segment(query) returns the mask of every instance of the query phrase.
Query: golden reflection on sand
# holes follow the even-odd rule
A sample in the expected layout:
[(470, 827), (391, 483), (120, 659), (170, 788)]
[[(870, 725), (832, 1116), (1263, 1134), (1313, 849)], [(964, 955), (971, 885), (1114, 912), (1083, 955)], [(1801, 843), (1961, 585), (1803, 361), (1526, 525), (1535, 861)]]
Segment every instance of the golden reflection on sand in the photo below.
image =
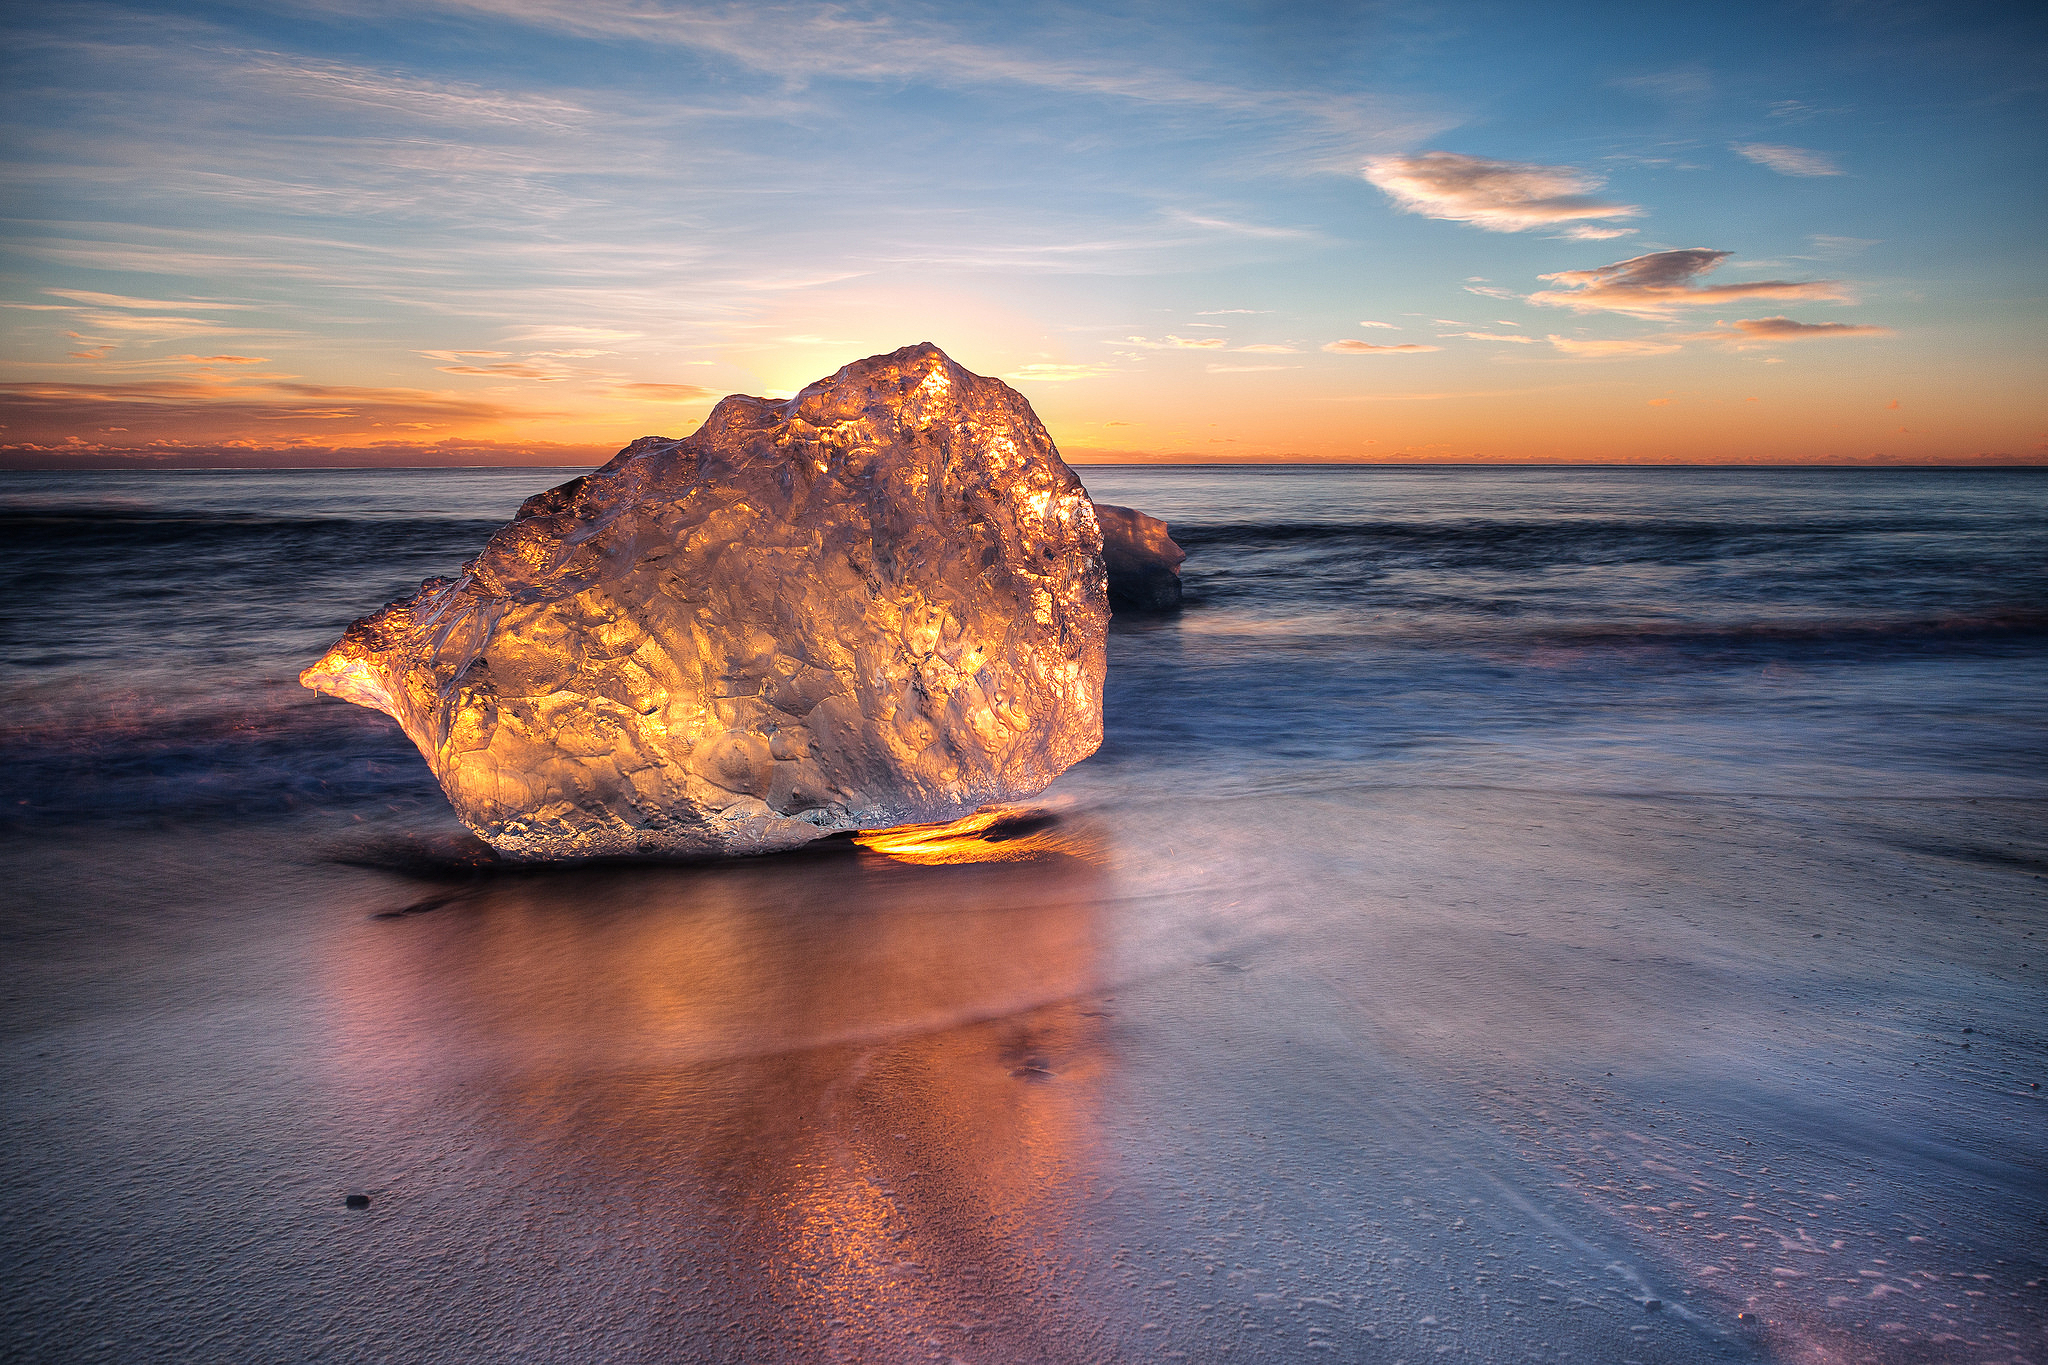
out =
[[(1015, 1349), (1036, 1330), (1042, 1299), (1062, 1292), (1053, 1274), (1054, 1256), (1068, 1243), (1096, 1162), (1092, 1133), (1100, 1044), (1088, 1019), (1070, 1004), (1036, 1012), (1026, 1019), (931, 1035), (860, 1056), (838, 1101), (840, 1121), (816, 1127), (795, 1159), (766, 1172), (780, 1269), (809, 1316), (851, 1339), (922, 1340), (962, 1323), (999, 1323)], [(1037, 1342), (1021, 1354), (1039, 1356), (1049, 1343)]]
[[(1027, 875), (1014, 862), (919, 865), (843, 846), (838, 851), (709, 867), (591, 869), (483, 882), (467, 897), (420, 916), (366, 923), (331, 995), (334, 1066), (379, 1107), (401, 1107), (518, 1189), (544, 1188), (618, 1239), (605, 1253), (642, 1264), (650, 1327), (689, 1357), (703, 1334), (753, 1339), (770, 1330), (788, 1353), (928, 1359), (928, 1338), (1003, 1356), (1065, 1355), (1069, 1344), (1034, 1339), (1065, 1290), (1051, 1269), (1094, 1179), (1097, 1087), (1109, 1063), (1099, 1010), (1077, 1000), (1101, 988), (1101, 909), (1110, 879), (1099, 858), (1041, 852)], [(1086, 828), (1045, 826), (1069, 848), (1096, 851)]]

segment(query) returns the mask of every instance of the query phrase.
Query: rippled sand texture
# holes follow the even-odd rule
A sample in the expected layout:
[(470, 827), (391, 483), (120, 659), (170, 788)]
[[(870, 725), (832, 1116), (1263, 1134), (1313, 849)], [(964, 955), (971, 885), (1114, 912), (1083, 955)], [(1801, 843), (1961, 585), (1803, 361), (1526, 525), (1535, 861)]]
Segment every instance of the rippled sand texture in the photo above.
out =
[[(958, 839), (827, 840), (796, 853), (717, 865), (511, 870), (481, 857), (398, 736), (356, 707), (246, 708), (210, 731), (171, 681), (123, 680), (180, 720), (155, 738), (70, 729), (47, 681), (10, 771), (70, 776), (9, 794), (0, 1051), (5, 1355), (27, 1361), (1120, 1361), (2038, 1362), (2043, 1351), (2045, 823), (2040, 631), (1998, 594), (2032, 592), (2024, 567), (1977, 591), (1935, 572), (1969, 537), (1923, 523), (1871, 593), (1916, 593), (1925, 611), (1815, 606), (1851, 590), (1811, 553), (1801, 600), (1727, 546), (1693, 560), (1709, 514), (1687, 508), (1682, 550), (1626, 559), (1615, 537), (1663, 542), (1624, 515), (1512, 563), (1406, 511), (1407, 530), (1303, 532), (1247, 485), (1206, 525), (1178, 477), (1092, 475), (1102, 496), (1160, 511), (1192, 542), (1185, 613), (1111, 626), (1106, 745), (1027, 809)], [(323, 618), (277, 632), (279, 697), (299, 638), (331, 628)], [(1501, 483), (1437, 486), (1459, 517)], [(1631, 600), (1677, 619), (1624, 632)], [(1938, 598), (1975, 627), (1927, 626)], [(2023, 534), (1974, 521), (1993, 549)], [(80, 580), (50, 597), (117, 592)]]

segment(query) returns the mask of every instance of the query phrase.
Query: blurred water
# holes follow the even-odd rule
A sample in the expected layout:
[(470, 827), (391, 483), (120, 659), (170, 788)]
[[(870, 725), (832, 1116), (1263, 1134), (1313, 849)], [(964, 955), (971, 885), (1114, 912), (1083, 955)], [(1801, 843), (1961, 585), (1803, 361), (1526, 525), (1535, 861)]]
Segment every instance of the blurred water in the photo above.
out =
[(1166, 684), (1154, 670), (1196, 671), (1201, 708), (1114, 735), (1107, 756), (1143, 761), (1170, 744), (1176, 757), (1263, 782), (1277, 760), (1296, 772), (1369, 763), (1372, 781), (1501, 783), (1569, 789), (2042, 796), (2048, 741), (2037, 671), (2048, 627), (2048, 480), (2037, 471), (1669, 470), (1091, 471), (1090, 487), (1103, 501), (1136, 500), (1167, 519), (1190, 554), (1185, 584), (1196, 609), (1164, 639), (1130, 651), (1116, 685), (1135, 698)]
[(7, 912), (4, 1029), (9, 1355), (38, 1360), (965, 1359), (2009, 1360), (2041, 1354), (2043, 996), (2048, 728), (2048, 477), (2033, 471), (1086, 469), (1082, 471), (1096, 496), (1165, 516), (1189, 553), (1185, 612), (1115, 622), (1104, 749), (1049, 790), (1033, 859), (918, 867), (843, 844), (725, 866), (503, 871), (454, 825), (420, 758), (384, 717), (305, 693), (292, 679), (355, 616), (462, 562), (525, 497), (576, 470), (13, 475), (0, 488)]

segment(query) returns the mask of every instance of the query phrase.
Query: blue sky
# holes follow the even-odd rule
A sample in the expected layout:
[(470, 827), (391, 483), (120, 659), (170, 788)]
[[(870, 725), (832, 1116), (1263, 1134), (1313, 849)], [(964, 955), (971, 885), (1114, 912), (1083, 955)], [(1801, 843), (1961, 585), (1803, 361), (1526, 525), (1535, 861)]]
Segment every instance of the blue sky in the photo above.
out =
[(1072, 459), (2040, 460), (2048, 451), (2042, 357), (2045, 24), (2038, 7), (1854, 4), (1662, 9), (1617, 5), (690, 5), (616, 0), (334, 4), (69, 5), (19, 13), (10, 47), (0, 458), (11, 464), (580, 462), (650, 431), (684, 434), (723, 392), (785, 393), (859, 356), (925, 339), (1026, 392)]

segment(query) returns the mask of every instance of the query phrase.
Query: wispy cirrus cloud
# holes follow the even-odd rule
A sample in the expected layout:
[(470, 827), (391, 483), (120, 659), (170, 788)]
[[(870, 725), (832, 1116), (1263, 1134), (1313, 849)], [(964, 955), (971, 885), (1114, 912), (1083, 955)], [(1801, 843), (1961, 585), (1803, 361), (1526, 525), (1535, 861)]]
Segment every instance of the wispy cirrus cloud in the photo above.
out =
[(540, 441), (482, 440), (468, 437), (431, 440), (382, 439), (349, 445), (236, 438), (216, 439), (128, 438), (124, 440), (90, 439), (75, 436), (59, 441), (15, 441), (0, 445), (0, 469), (110, 469), (395, 467), (504, 465), (509, 466), (565, 466), (595, 464), (613, 453), (610, 445)]
[(1545, 340), (1566, 356), (1583, 359), (1604, 359), (1637, 356), (1667, 355), (1684, 349), (1678, 341), (1661, 338), (1601, 339), (1572, 338), (1551, 333)]
[(1643, 97), (1678, 103), (1698, 102), (1710, 96), (1713, 90), (1712, 76), (1704, 68), (1693, 65), (1628, 77), (1615, 78), (1608, 83), (1612, 86)]
[(1799, 177), (1825, 177), (1845, 174), (1826, 153), (1787, 145), (1763, 143), (1731, 143), (1731, 149), (1748, 160), (1784, 175)]
[(1808, 301), (1851, 301), (1844, 285), (1837, 281), (1770, 281), (1709, 285), (1695, 282), (1733, 256), (1729, 251), (1694, 248), (1651, 253), (1589, 270), (1557, 272), (1539, 277), (1561, 287), (1530, 294), (1528, 302), (1569, 308), (1578, 312), (1608, 311), (1646, 317), (1666, 317), (1676, 308), (1704, 306), (1744, 299), (1794, 299)]
[(612, 392), (624, 397), (657, 402), (693, 402), (720, 397), (713, 390), (697, 385), (679, 383), (625, 382), (613, 386)]
[(1439, 335), (1446, 338), (1469, 339), (1488, 342), (1502, 342), (1516, 344), (1533, 344), (1533, 338), (1524, 335), (1502, 334), (1477, 331), (1465, 331)]
[[(428, 0), (441, 16), (466, 16), (493, 27), (511, 23), (607, 43), (687, 52), (792, 105), (835, 104), (835, 82), (883, 88), (916, 85), (996, 98), (1053, 94), (1072, 106), (1089, 100), (1121, 104), (1127, 114), (1173, 124), (1225, 125), (1259, 145), (1239, 148), (1232, 160), (1265, 173), (1282, 164), (1293, 174), (1349, 173), (1361, 148), (1405, 144), (1434, 135), (1454, 123), (1428, 100), (1373, 91), (1313, 89), (1200, 76), (1186, 63), (1133, 59), (1153, 45), (1125, 40), (1109, 46), (1034, 39), (1010, 26), (997, 33), (969, 7), (869, 6), (687, 0)], [(358, 21), (360, 6), (339, 0), (307, 0)]]
[(1213, 216), (1199, 215), (1182, 211), (1172, 211), (1167, 215), (1170, 220), (1205, 229), (1256, 238), (1281, 239), (1312, 239), (1322, 235), (1310, 229), (1292, 228), (1242, 222)]
[[(91, 340), (109, 350), (116, 344), (102, 334), (106, 332), (128, 334), (126, 339), (148, 341), (188, 336), (237, 335), (274, 331), (270, 329), (228, 326), (222, 319), (143, 311), (158, 309), (220, 310), (245, 308), (249, 305), (209, 301), (179, 301), (141, 298), (91, 291), (53, 288), (41, 291), (47, 296), (68, 300), (58, 304), (8, 302), (0, 306), (15, 311), (65, 314), (77, 326), (90, 332), (69, 331), (64, 334), (75, 340)], [(73, 352), (74, 358), (92, 358)]]
[(1346, 338), (1326, 343), (1321, 349), (1325, 352), (1340, 354), (1384, 354), (1433, 352), (1442, 349), (1436, 346), (1411, 343), (1380, 345), (1357, 339)]
[(1189, 338), (1170, 334), (1161, 340), (1153, 340), (1145, 337), (1131, 336), (1122, 339), (1124, 343), (1156, 350), (1181, 349), (1211, 350), (1227, 348), (1229, 344), (1227, 338), (1215, 337)]
[(1717, 324), (1714, 330), (1684, 334), (1682, 339), (1715, 343), (1739, 349), (1747, 349), (1784, 342), (1869, 337), (1888, 337), (1896, 335), (1894, 329), (1880, 325), (1832, 322), (1803, 323), (1781, 315)]
[[(289, 382), (253, 376), (198, 375), (171, 379), (90, 383), (30, 381), (0, 384), (0, 418), (10, 443), (54, 444), (92, 440), (95, 434), (117, 429), (126, 436), (123, 447), (140, 446), (151, 440), (211, 443), (251, 439), (267, 447), (307, 440), (372, 439), (395, 430), (471, 429), (515, 415), (496, 402), (422, 390)], [(521, 409), (520, 417), (548, 415)]]
[(1895, 336), (1893, 328), (1879, 325), (1831, 322), (1807, 323), (1780, 316), (1719, 322), (1712, 329), (1693, 332), (1677, 332), (1645, 337), (1612, 339), (1574, 338), (1551, 334), (1545, 339), (1560, 353), (1579, 360), (1668, 355), (1683, 350), (1688, 343), (1711, 344), (1734, 350), (1751, 350), (1787, 342)]
[(1397, 109), (1381, 96), (1263, 88), (1195, 78), (1169, 66), (1132, 62), (1128, 48), (1096, 55), (1016, 43), (976, 42), (959, 28), (910, 13), (784, 3), (665, 3), (661, 0), (434, 0), (438, 9), (591, 38), (692, 50), (759, 71), (797, 89), (822, 78), (884, 84), (918, 80), (942, 87), (1011, 86), (1146, 105), (1315, 124), (1350, 141), (1400, 134), (1424, 136), (1444, 123)]
[(1641, 216), (1640, 206), (1602, 200), (1591, 193), (1604, 183), (1599, 177), (1576, 168), (1496, 160), (1448, 152), (1429, 152), (1418, 155), (1374, 157), (1365, 164), (1364, 177), (1391, 197), (1405, 211), (1429, 217), (1463, 222), (1501, 233), (1555, 228), (1568, 236), (1589, 239), (1613, 238), (1634, 231), (1599, 221)]
[(1772, 102), (1766, 112), (1768, 118), (1790, 123), (1806, 121), (1818, 115), (1847, 113), (1848, 109), (1841, 107), (1823, 107), (1795, 99), (1785, 99)]
[(331, 61), (267, 53), (230, 51), (222, 55), (236, 61), (243, 81), (272, 83), (296, 99), (339, 102), (400, 117), (410, 123), (427, 122), (459, 125), (504, 124), (563, 130), (594, 120), (595, 111), (551, 94), (491, 89), (458, 82), (420, 78)]
[[(227, 16), (144, 15), (115, 36), (84, 22), (51, 26), (64, 63), (124, 92), (121, 101), (89, 100), (82, 82), (53, 76), (48, 92), (73, 102), (37, 121), (30, 178), (96, 204), (73, 221), (25, 224), (46, 283), (73, 285), (76, 297), (35, 300), (91, 338), (28, 363), (102, 367), (151, 341), (270, 349), (229, 335), (249, 317), (310, 340), (381, 323), (387, 346), (450, 348), (430, 358), (458, 389), (497, 383), (598, 393), (622, 375), (573, 369), (574, 357), (532, 349), (635, 340), (641, 378), (715, 343), (730, 361), (753, 321), (791, 311), (784, 297), (876, 275), (1030, 271), (1142, 273), (1249, 253), (1265, 257), (1318, 236), (1309, 217), (1268, 214), (1272, 199), (1218, 200), (1212, 183), (1173, 179), (1175, 160), (1137, 152), (1146, 137), (1217, 136), (1266, 176), (1311, 174), (1339, 147), (1347, 175), (1364, 151), (1432, 135), (1387, 99), (1264, 81), (1243, 67), (1132, 61), (1127, 47), (1042, 41), (1029, 30), (939, 9), (761, 4), (427, 0), (426, 11), (443, 37), (469, 32), (450, 12), (475, 17), (477, 32), (536, 51), (568, 47), (557, 34), (657, 47), (656, 62), (694, 70), (693, 52), (727, 81), (589, 80), (581, 63), (482, 69), (421, 47), (302, 50), (288, 25), (253, 34)], [(1039, 146), (1098, 116), (1113, 101), (1131, 151), (1062, 154), (1061, 168), (1115, 168), (1114, 192), (1007, 202), (1038, 170)], [(907, 83), (990, 104), (958, 136), (927, 147), (918, 123), (889, 108)], [(1045, 91), (1075, 96), (1009, 140), (1006, 101), (1045, 105)], [(412, 16), (396, 3), (293, 2), (352, 20)], [(1017, 156), (985, 174), (1003, 188), (973, 208), (986, 156), (958, 153), (979, 140)], [(800, 189), (832, 198), (830, 222), (776, 209)], [(858, 129), (872, 156), (849, 161), (824, 128)], [(1229, 350), (1183, 333), (1145, 349)], [(321, 373), (317, 339), (292, 351), (292, 364)], [(143, 312), (125, 322), (58, 309)]]
[(523, 341), (588, 342), (635, 340), (644, 337), (644, 333), (637, 331), (569, 324), (543, 324), (516, 327), (509, 334), (509, 339)]
[(145, 334), (148, 338), (167, 339), (192, 336), (222, 336), (243, 335), (269, 330), (226, 326), (212, 319), (192, 318), (180, 316), (101, 312), (93, 310), (79, 310), (75, 315), (81, 325), (95, 330)]
[(611, 353), (606, 351), (585, 348), (576, 350), (531, 352), (515, 359), (514, 353), (501, 350), (422, 350), (415, 353), (427, 359), (446, 362), (435, 367), (440, 372), (454, 375), (555, 382), (591, 375), (592, 371), (565, 364), (564, 360), (589, 358)]
[(532, 380), (542, 382), (556, 382), (573, 378), (573, 370), (525, 361), (507, 361), (484, 365), (444, 365), (435, 367), (439, 372), (455, 375)]
[(254, 305), (216, 301), (151, 299), (81, 290), (49, 288), (42, 291), (45, 295), (71, 300), (76, 303), (99, 307), (138, 310), (246, 310)]
[(1068, 382), (1099, 377), (1112, 372), (1112, 367), (1099, 364), (1072, 364), (1041, 362), (1022, 366), (1001, 376), (1006, 379), (1024, 382)]

